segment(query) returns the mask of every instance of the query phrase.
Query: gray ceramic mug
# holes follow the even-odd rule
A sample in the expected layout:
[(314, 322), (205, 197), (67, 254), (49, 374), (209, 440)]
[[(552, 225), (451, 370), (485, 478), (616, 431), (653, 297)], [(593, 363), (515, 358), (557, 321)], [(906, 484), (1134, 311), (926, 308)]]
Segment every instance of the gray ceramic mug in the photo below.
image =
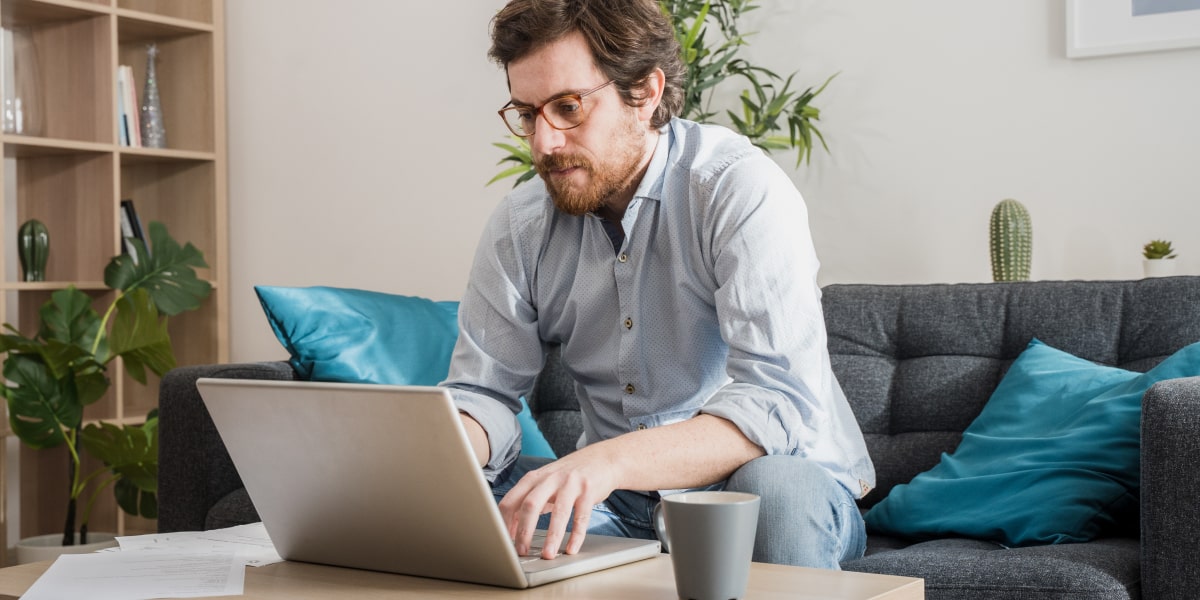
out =
[(695, 491), (665, 496), (654, 510), (654, 522), (660, 540), (671, 555), (678, 597), (687, 600), (730, 600), (744, 595), (747, 584), (757, 525), (760, 498), (754, 494), (724, 491)]

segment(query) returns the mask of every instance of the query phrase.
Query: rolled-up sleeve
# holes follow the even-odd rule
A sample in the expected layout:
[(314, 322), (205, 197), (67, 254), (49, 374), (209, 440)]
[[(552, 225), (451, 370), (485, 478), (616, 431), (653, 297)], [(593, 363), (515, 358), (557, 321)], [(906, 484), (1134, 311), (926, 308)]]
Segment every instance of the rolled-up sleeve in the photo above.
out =
[(715, 301), (721, 336), (730, 347), (725, 370), (732, 381), (717, 389), (700, 411), (727, 419), (768, 454), (803, 454), (821, 438), (820, 428), (828, 424), (831, 380), (819, 288), (816, 281), (818, 264), (809, 231), (806, 208), (798, 191), (779, 169), (757, 168), (753, 159), (734, 166), (713, 182), (716, 200), (705, 225), (710, 233), (716, 288)]
[(491, 482), (516, 459), (520, 452), (520, 429), (515, 415), (521, 410), (520, 397), (529, 391), (544, 361), (542, 346), (537, 333), (537, 314), (530, 297), (530, 285), (517, 247), (523, 238), (513, 232), (513, 220), (507, 200), (493, 213), (476, 251), (468, 286), (459, 308), (459, 333), (447, 378), (442, 384), (449, 389), (458, 409), (478, 421), (488, 435), (490, 458), (484, 469), (484, 476)]

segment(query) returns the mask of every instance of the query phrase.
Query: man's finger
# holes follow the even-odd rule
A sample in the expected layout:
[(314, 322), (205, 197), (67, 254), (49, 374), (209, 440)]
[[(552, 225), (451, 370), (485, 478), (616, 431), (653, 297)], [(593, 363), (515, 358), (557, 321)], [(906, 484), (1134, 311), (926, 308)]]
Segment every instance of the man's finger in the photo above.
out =
[(583, 543), (587, 530), (591, 514), (591, 504), (587, 503), (585, 498), (581, 497), (577, 500), (573, 517), (572, 532), (565, 550), (565, 554), (572, 555), (578, 553)]
[(551, 559), (557, 556), (569, 522), (571, 518), (571, 509), (573, 505), (577, 504), (580, 491), (577, 484), (570, 482), (557, 492), (554, 508), (551, 512), (551, 518), (547, 528), (545, 541), (541, 555), (543, 559)]
[[(510, 518), (509, 530), (513, 532), (513, 540), (518, 554), (526, 555), (529, 551), (533, 535), (537, 527), (538, 520), (546, 507), (555, 506), (549, 502), (550, 494), (554, 493), (552, 486), (535, 486), (523, 497), (518, 500), (514, 514)], [(545, 488), (549, 491), (541, 491)]]

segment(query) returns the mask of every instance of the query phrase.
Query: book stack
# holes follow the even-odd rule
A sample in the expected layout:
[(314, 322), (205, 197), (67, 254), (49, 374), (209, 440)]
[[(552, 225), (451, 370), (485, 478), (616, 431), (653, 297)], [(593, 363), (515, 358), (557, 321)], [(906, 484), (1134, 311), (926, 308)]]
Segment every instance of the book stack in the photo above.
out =
[(119, 65), (117, 72), (117, 100), (118, 112), (117, 119), (120, 146), (142, 147), (140, 128), (139, 108), (135, 83), (131, 66), (127, 65)]

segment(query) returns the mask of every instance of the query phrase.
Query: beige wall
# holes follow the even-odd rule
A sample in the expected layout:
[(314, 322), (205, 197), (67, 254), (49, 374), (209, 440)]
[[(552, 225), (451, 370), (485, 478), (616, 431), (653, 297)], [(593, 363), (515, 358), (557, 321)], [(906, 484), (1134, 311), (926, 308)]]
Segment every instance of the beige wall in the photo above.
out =
[[(818, 102), (833, 155), (817, 155), (811, 166), (794, 171), (792, 155), (780, 155), (808, 202), (824, 282), (931, 282), (988, 281), (987, 222), (992, 205), (1004, 197), (1018, 198), (1034, 217), (1034, 279), (1108, 279), (1141, 277), (1140, 245), (1151, 238), (1171, 238), (1180, 251), (1179, 272), (1200, 273), (1200, 77), (1200, 49), (1073, 60), (1065, 58), (1063, 0), (896, 1), (764, 0), (745, 25), (757, 31), (747, 55), (808, 85), (842, 72)], [(460, 296), (482, 224), (509, 184), (484, 187), (502, 153), (489, 145), (505, 133), (494, 112), (507, 98), (503, 74), (486, 60), (488, 20), (503, 0), (239, 0), (227, 4), (233, 360), (282, 358), (251, 289), (255, 285), (336, 285), (447, 299)]]

